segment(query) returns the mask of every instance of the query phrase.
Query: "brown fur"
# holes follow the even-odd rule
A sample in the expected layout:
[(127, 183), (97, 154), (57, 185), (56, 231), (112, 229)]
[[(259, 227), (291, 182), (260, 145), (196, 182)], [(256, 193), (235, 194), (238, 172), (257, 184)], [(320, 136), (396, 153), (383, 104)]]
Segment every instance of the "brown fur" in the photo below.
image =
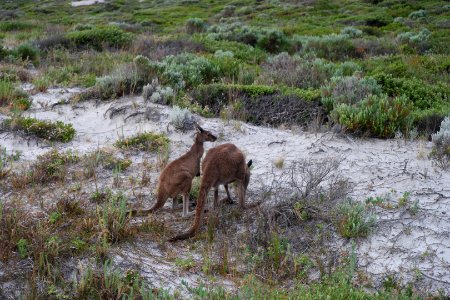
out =
[(215, 188), (214, 199), (214, 209), (218, 204), (218, 187), (223, 184), (227, 191), (228, 198), (230, 198), (227, 185), (232, 182), (236, 182), (238, 191), (239, 200), (239, 204), (242, 209), (246, 208), (245, 203), (245, 196), (250, 177), (250, 172), (249, 168), (252, 162), (246, 163), (243, 153), (233, 144), (224, 144), (215, 147), (209, 150), (202, 164), (202, 178), (199, 196), (198, 198), (194, 223), (190, 229), (185, 233), (171, 238), (170, 241), (182, 240), (192, 237), (198, 229), (201, 223), (204, 203), (210, 188)]
[(169, 197), (173, 199), (180, 194), (183, 196), (183, 216), (186, 216), (188, 212), (188, 203), (193, 177), (200, 175), (200, 161), (204, 152), (203, 143), (206, 141), (214, 142), (217, 138), (211, 132), (204, 130), (199, 126), (197, 125), (198, 132), (197, 132), (194, 143), (188, 152), (170, 163), (165, 167), (160, 176), (157, 195), (157, 200), (153, 206), (146, 210), (133, 210), (131, 215), (145, 215), (154, 212), (163, 206)]

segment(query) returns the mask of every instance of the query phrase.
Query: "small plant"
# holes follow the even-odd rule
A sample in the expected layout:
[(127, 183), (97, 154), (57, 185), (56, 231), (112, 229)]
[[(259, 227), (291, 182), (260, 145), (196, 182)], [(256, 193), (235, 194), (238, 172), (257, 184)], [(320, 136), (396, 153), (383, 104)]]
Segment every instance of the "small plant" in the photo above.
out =
[(284, 158), (282, 157), (279, 158), (274, 161), (274, 166), (279, 169), (282, 169), (284, 165)]
[(206, 26), (205, 22), (201, 19), (197, 18), (191, 18), (186, 21), (186, 32), (189, 34), (203, 32), (206, 30)]
[(170, 140), (168, 138), (165, 134), (162, 134), (150, 132), (143, 132), (128, 138), (123, 138), (118, 140), (115, 144), (116, 147), (123, 149), (137, 149), (142, 151), (157, 152), (161, 151), (169, 147)]
[(351, 27), (346, 27), (341, 30), (341, 34), (343, 35), (347, 35), (352, 38), (354, 38), (362, 36), (363, 32), (360, 30), (354, 27), (350, 26)]
[(17, 242), (17, 246), (19, 254), (19, 256), (22, 260), (23, 259), (27, 257), (28, 257), (28, 248), (29, 246), (27, 240), (22, 238)]
[(348, 238), (355, 237), (365, 237), (369, 234), (373, 227), (375, 223), (375, 216), (368, 213), (366, 206), (362, 203), (354, 201), (350, 199), (340, 205), (337, 209), (337, 214), (336, 218), (337, 224), (337, 229), (340, 234), (344, 237)]
[(102, 50), (105, 45), (111, 48), (123, 48), (128, 46), (132, 43), (133, 35), (124, 31), (116, 26), (104, 26), (102, 27), (96, 27), (90, 28), (88, 27), (81, 30), (72, 31), (65, 35), (74, 45), (80, 48), (93, 48), (96, 50)]
[(5, 120), (2, 125), (7, 128), (16, 131), (20, 131), (27, 135), (34, 135), (41, 138), (51, 141), (70, 142), (74, 137), (76, 132), (72, 125), (73, 124), (66, 124), (60, 121), (53, 122), (44, 120), (38, 120), (34, 118), (28, 117), (18, 117), (20, 118), (9, 119)]
[(144, 86), (143, 89), (142, 95), (145, 101), (149, 101), (153, 103), (164, 104), (170, 104), (174, 98), (175, 94), (172, 88), (168, 86), (164, 87), (160, 86), (158, 81), (159, 80), (155, 79), (151, 81), (153, 82)]
[(191, 269), (192, 268), (196, 266), (196, 262), (194, 261), (192, 257), (190, 257), (185, 259), (179, 258), (178, 257), (175, 261), (175, 265), (186, 271)]
[(101, 207), (97, 207), (98, 222), (104, 233), (104, 238), (114, 243), (118, 242), (118, 241), (127, 237), (132, 234), (129, 227), (130, 217), (128, 213), (127, 204), (127, 199), (124, 195), (119, 193), (120, 194), (112, 195)]
[(433, 149), (430, 155), (436, 162), (441, 168), (446, 169), (450, 166), (450, 116), (447, 116), (441, 123), (440, 129), (437, 133), (432, 135)]
[(177, 106), (174, 106), (172, 111), (171, 112), (169, 117), (170, 119), (170, 123), (177, 129), (183, 131), (185, 131), (193, 128), (195, 122), (189, 110), (185, 108), (181, 108)]
[(49, 223), (51, 224), (55, 224), (62, 216), (60, 212), (59, 211), (56, 211), (52, 212), (49, 216)]

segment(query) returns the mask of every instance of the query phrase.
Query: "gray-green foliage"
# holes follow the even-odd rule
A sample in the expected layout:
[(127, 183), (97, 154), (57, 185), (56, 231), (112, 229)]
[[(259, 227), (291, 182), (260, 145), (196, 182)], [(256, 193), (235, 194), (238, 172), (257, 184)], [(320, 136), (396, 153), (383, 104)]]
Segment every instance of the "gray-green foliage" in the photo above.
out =
[(350, 26), (342, 29), (340, 33), (343, 35), (347, 35), (352, 38), (354, 38), (359, 37), (363, 35), (363, 32), (355, 27)]
[(345, 104), (352, 105), (361, 101), (370, 95), (382, 95), (382, 88), (374, 78), (368, 77), (361, 78), (354, 76), (345, 76), (343, 77), (332, 77), (330, 81), (322, 89), (322, 102), (326, 105), (328, 109), (331, 109), (339, 104)]
[(442, 121), (440, 129), (437, 133), (432, 135), (432, 139), (434, 146), (432, 151), (431, 156), (436, 159), (441, 167), (446, 168), (450, 165), (450, 116), (448, 116)]
[(169, 119), (170, 117), (170, 122), (176, 129), (184, 131), (193, 128), (194, 122), (192, 115), (189, 110), (185, 108), (181, 108), (177, 106), (174, 106), (172, 111), (170, 114)]
[(145, 101), (150, 101), (148, 102), (163, 104), (170, 104), (175, 95), (174, 90), (170, 87), (168, 86), (164, 87), (160, 85), (158, 79), (153, 79), (152, 82), (144, 86), (142, 95)]

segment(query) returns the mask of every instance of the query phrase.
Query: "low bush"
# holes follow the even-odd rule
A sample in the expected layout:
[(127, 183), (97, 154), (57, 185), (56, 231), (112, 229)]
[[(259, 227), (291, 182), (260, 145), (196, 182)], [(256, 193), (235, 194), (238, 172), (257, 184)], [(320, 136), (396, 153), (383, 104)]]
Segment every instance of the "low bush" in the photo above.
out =
[(185, 29), (186, 27), (186, 32), (189, 34), (204, 32), (206, 30), (206, 26), (205, 22), (201, 19), (197, 18), (191, 18), (186, 21)]
[(370, 96), (355, 105), (341, 104), (336, 107), (331, 113), (334, 120), (343, 126), (349, 131), (362, 134), (368, 134), (375, 137), (386, 138), (393, 137), (398, 130), (406, 134), (411, 128), (413, 120), (413, 103), (403, 96), (392, 99), (383, 94), (379, 96)]
[(338, 231), (342, 236), (347, 238), (358, 237), (367, 237), (375, 223), (375, 216), (369, 213), (364, 203), (352, 201), (351, 198), (345, 202), (341, 203), (337, 208), (336, 217), (337, 222), (336, 226)]
[(430, 154), (431, 157), (436, 160), (437, 164), (444, 169), (450, 168), (450, 116), (448, 116), (441, 122), (440, 129), (437, 133), (432, 135), (433, 146), (433, 150)]
[(0, 79), (0, 106), (7, 106), (13, 109), (24, 110), (28, 109), (31, 105), (31, 101), (27, 93), (23, 89), (16, 87), (14, 83), (8, 80)]
[(420, 80), (413, 78), (408, 79), (406, 78), (394, 78), (393, 76), (382, 73), (374, 76), (374, 77), (381, 86), (384, 92), (392, 97), (397, 96), (404, 95), (413, 102), (415, 106), (421, 109), (426, 109), (439, 106), (440, 105), (450, 103), (450, 92), (447, 86), (443, 84), (429, 85)]
[(67, 167), (72, 164), (78, 161), (79, 157), (72, 152), (68, 152), (62, 153), (55, 149), (37, 157), (36, 163), (31, 165), (30, 172), (25, 174), (25, 183), (38, 183), (42, 184), (51, 182), (56, 181), (61, 181), (65, 179), (67, 175)]
[(270, 85), (277, 84), (282, 84), (290, 87), (309, 88), (319, 88), (326, 80), (330, 79), (335, 71), (335, 64), (327, 62), (321, 59), (311, 58), (302, 59), (298, 57), (292, 57), (284, 52), (269, 58), (262, 66), (262, 70), (256, 82)]
[(19, 46), (13, 50), (13, 55), (22, 60), (28, 60), (34, 62), (36, 62), (39, 56), (39, 50), (34, 46), (30, 44), (27, 43), (19, 45)]
[(166, 135), (150, 132), (144, 132), (135, 135), (128, 138), (123, 138), (118, 140), (115, 144), (116, 147), (123, 149), (136, 149), (144, 151), (156, 152), (165, 151), (169, 146), (170, 141)]
[(98, 27), (85, 29), (78, 31), (73, 31), (66, 34), (65, 37), (69, 39), (76, 47), (81, 48), (92, 48), (96, 50), (102, 50), (105, 46), (111, 48), (124, 48), (130, 46), (134, 36), (130, 33), (128, 33), (117, 27), (113, 26), (104, 26), (102, 27)]
[(72, 140), (76, 132), (72, 125), (73, 124), (66, 124), (60, 121), (53, 122), (44, 120), (38, 120), (34, 118), (28, 117), (24, 118), (21, 117), (13, 119), (8, 119), (3, 122), (2, 126), (10, 130), (18, 131), (22, 132), (26, 135), (34, 135), (41, 138), (52, 141), (68, 142)]
[(322, 103), (324, 103), (328, 110), (332, 110), (336, 105), (343, 104), (353, 105), (361, 101), (371, 95), (380, 95), (382, 91), (381, 87), (376, 80), (370, 77), (361, 78), (354, 76), (347, 76), (345, 77), (334, 77), (321, 89), (322, 95)]
[(171, 112), (169, 117), (170, 121), (171, 124), (178, 130), (184, 131), (192, 129), (194, 126), (195, 122), (192, 115), (189, 110), (185, 108), (181, 108), (177, 106), (174, 106), (172, 111)]
[(175, 96), (174, 90), (170, 87), (169, 86), (165, 87), (162, 87), (159, 83), (157, 79), (151, 81), (153, 82), (148, 84), (143, 87), (142, 97), (144, 98), (144, 101), (148, 101), (153, 103), (164, 104), (166, 105), (172, 103)]
[(334, 61), (339, 61), (346, 60), (350, 58), (362, 58), (364, 53), (357, 48), (348, 35), (343, 35), (331, 34), (333, 35), (319, 36), (320, 37), (313, 36), (309, 36), (299, 37), (299, 41), (302, 45), (301, 53), (314, 53), (317, 57), (326, 59)]
[(19, 31), (23, 30), (32, 29), (36, 27), (36, 25), (31, 23), (19, 21), (5, 21), (0, 23), (0, 31)]
[(210, 26), (207, 31), (208, 33), (207, 38), (215, 40), (225, 40), (239, 42), (253, 46), (255, 46), (265, 50), (271, 53), (276, 53), (288, 50), (290, 47), (290, 43), (288, 39), (284, 34), (284, 33), (276, 29), (256, 29), (256, 28), (241, 24), (240, 22), (234, 22), (236, 23), (221, 24)]

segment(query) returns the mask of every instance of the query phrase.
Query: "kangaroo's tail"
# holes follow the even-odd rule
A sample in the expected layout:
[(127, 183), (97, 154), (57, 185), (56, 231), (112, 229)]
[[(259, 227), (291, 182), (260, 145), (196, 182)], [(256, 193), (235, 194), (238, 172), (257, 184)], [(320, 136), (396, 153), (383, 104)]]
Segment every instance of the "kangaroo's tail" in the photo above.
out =
[(186, 232), (173, 237), (168, 240), (172, 242), (179, 240), (184, 240), (193, 237), (200, 226), (201, 224), (204, 204), (209, 188), (205, 188), (204, 186), (201, 186), (199, 197), (197, 201), (196, 211), (195, 216), (194, 222), (190, 229)]

